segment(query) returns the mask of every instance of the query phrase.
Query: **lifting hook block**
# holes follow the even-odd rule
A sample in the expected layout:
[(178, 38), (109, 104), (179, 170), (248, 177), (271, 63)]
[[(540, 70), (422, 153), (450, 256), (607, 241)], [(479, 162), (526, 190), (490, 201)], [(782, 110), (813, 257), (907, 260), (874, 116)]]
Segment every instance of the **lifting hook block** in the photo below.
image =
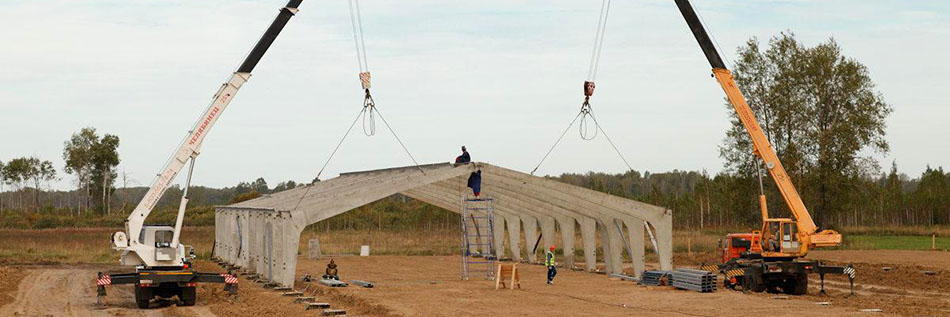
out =
[(595, 86), (594, 82), (589, 81), (585, 81), (584, 84), (584, 93), (586, 97), (590, 97), (593, 94)]
[(371, 81), (371, 76), (369, 72), (360, 72), (359, 75), (360, 80), (363, 90), (367, 90), (371, 88), (371, 84), (370, 79)]

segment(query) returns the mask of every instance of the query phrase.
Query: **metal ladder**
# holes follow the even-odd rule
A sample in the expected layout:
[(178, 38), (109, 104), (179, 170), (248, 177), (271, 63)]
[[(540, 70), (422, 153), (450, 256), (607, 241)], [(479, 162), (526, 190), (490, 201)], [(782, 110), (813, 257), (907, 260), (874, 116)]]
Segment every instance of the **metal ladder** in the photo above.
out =
[(487, 280), (493, 280), (495, 276), (496, 251), (494, 245), (493, 219), (494, 200), (490, 197), (475, 198), (469, 197), (464, 197), (461, 202), (460, 222), (461, 226), (461, 278), (466, 281), (471, 277), (482, 277)]

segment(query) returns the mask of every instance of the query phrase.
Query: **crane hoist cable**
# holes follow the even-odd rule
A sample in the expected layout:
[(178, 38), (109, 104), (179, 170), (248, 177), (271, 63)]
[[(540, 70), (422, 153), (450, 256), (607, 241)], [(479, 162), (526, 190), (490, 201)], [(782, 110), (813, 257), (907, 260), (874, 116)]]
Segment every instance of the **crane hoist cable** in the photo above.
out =
[(359, 69), (359, 76), (361, 87), (365, 92), (363, 106), (318, 173), (315, 179), (317, 182), (327, 166), (357, 123), (362, 120), (363, 133), (367, 136), (374, 136), (376, 133), (376, 116), (381, 120), (419, 170), (425, 172), (396, 133), (376, 107), (375, 102), (370, 92), (371, 84), (371, 77), (367, 61), (364, 40), (362, 23), (360, 9), (358, 0), (349, 0), (349, 10), (354, 41)]
[(359, 70), (360, 70), (359, 77), (362, 88), (365, 92), (364, 101), (364, 107), (361, 116), (363, 120), (363, 131), (366, 136), (374, 136), (376, 132), (375, 119), (375, 103), (370, 93), (371, 83), (371, 77), (367, 61), (360, 9), (358, 0), (349, 0), (348, 3), (356, 55), (357, 55)]
[[(581, 105), (581, 109), (545, 155), (531, 172), (532, 176), (560, 142), (573, 125), (579, 121), (578, 127), (581, 140), (590, 141), (602, 134), (617, 154), (630, 170), (634, 170), (597, 121), (592, 111), (590, 100), (595, 88), (594, 82), (596, 78), (597, 73), (607, 27), (606, 28), (610, 9), (611, 0), (602, 0), (602, 4), (597, 27), (594, 38), (594, 43), (589, 66), (587, 80), (583, 83), (584, 100)], [(593, 131), (590, 131), (591, 123), (593, 124)]]

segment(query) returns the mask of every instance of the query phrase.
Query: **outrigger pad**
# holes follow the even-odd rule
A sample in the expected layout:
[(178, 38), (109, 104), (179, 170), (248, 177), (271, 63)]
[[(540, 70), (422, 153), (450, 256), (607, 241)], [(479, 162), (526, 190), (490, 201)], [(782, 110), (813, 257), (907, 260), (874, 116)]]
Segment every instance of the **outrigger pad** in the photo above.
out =
[(225, 284), (224, 289), (226, 291), (230, 294), (237, 294), (238, 292), (238, 284)]
[(353, 280), (349, 283), (353, 284), (366, 288), (373, 288), (374, 286), (375, 285), (371, 282), (358, 280)]
[(345, 310), (339, 309), (327, 309), (322, 312), (323, 317), (324, 316), (331, 316), (346, 315), (346, 314)]
[(312, 302), (307, 304), (306, 310), (318, 309), (329, 308), (331, 304), (327, 303), (314, 303)]
[(321, 279), (319, 284), (321, 284), (332, 287), (346, 287), (347, 283), (336, 280), (325, 279)]

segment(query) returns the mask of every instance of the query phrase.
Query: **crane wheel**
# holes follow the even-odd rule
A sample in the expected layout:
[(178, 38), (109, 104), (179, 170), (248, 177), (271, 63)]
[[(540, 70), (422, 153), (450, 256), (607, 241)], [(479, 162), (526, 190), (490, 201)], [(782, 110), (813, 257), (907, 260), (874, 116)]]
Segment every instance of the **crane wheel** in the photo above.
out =
[(143, 287), (138, 286), (140, 285), (135, 285), (135, 299), (137, 306), (141, 309), (145, 309), (149, 308), (150, 301), (153, 297), (153, 292), (151, 288)]
[(195, 287), (181, 287), (179, 298), (182, 302), (182, 306), (194, 306), (196, 302), (196, 292)]
[(765, 285), (763, 277), (761, 274), (745, 274), (743, 281), (743, 290), (754, 292), (761, 292), (765, 291)]
[(784, 285), (783, 290), (786, 294), (795, 295), (803, 295), (807, 294), (808, 284), (808, 278), (806, 274), (801, 274), (787, 280)]

